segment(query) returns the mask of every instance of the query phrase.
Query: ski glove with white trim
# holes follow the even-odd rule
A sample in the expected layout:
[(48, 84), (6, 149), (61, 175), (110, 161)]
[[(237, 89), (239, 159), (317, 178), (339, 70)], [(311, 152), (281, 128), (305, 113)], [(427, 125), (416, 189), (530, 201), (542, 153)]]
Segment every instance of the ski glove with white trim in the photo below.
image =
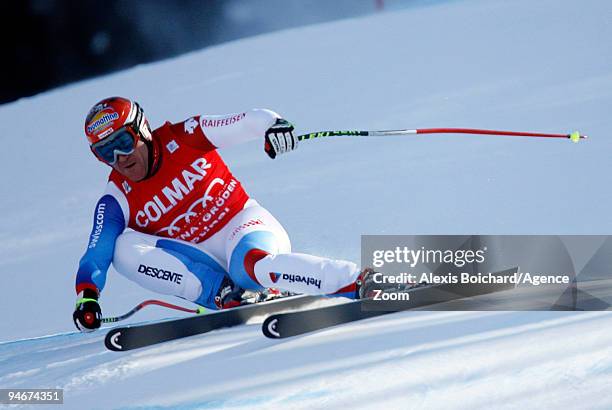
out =
[(101, 327), (101, 309), (98, 300), (98, 294), (95, 290), (89, 289), (85, 289), (79, 296), (77, 300), (76, 308), (73, 314), (73, 320), (78, 330), (82, 332), (90, 332)]
[(293, 125), (286, 120), (279, 117), (274, 125), (267, 130), (265, 134), (265, 140), (264, 151), (273, 159), (278, 155), (296, 149), (298, 144), (298, 137), (293, 133), (294, 129)]

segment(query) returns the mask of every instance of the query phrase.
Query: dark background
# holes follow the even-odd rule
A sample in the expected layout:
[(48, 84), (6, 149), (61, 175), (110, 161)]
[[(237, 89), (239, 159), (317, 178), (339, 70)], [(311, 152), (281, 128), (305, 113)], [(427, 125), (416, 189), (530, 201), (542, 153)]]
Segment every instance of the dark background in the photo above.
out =
[(104, 1), (82, 0), (9, 0), (0, 3), (1, 27), (3, 43), (2, 71), (0, 93), (0, 104), (34, 94), (60, 85), (141, 64), (174, 56), (193, 50), (235, 39), (280, 29), (350, 17), (426, 3), (435, 3), (442, 0), (193, 0), (108, 0)]

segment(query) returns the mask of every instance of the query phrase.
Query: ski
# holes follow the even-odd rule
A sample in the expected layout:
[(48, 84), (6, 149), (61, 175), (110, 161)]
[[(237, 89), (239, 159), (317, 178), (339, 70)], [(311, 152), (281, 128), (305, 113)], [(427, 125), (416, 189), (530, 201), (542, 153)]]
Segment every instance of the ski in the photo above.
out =
[[(381, 302), (371, 299), (356, 300), (347, 303), (315, 308), (292, 312), (273, 314), (265, 319), (262, 325), (263, 334), (269, 338), (279, 339), (298, 335), (343, 324), (397, 312), (426, 306), (515, 288), (513, 284), (500, 284), (481, 286), (461, 286), (453, 284), (419, 286), (406, 291), (409, 295), (409, 301), (393, 302)], [(518, 269), (516, 268), (498, 273), (501, 274), (514, 274)]]
[(254, 316), (274, 313), (284, 310), (299, 309), (320, 298), (320, 296), (306, 296), (300, 295), (281, 298), (275, 300), (256, 303), (202, 315), (139, 325), (132, 325), (114, 328), (108, 332), (105, 338), (105, 346), (111, 351), (126, 351), (149, 346), (164, 342), (204, 333), (214, 330), (243, 324)]

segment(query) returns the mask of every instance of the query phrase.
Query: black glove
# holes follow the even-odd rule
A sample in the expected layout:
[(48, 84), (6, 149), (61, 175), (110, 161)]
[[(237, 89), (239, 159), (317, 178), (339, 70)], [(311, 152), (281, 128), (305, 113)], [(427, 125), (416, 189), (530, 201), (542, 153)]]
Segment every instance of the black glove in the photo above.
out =
[(73, 319), (76, 326), (81, 332), (90, 332), (101, 327), (101, 318), (102, 318), (100, 306), (98, 302), (98, 292), (91, 289), (85, 289), (82, 293), (81, 297), (77, 300), (76, 308), (73, 314)]
[(298, 144), (298, 140), (297, 136), (293, 134), (294, 126), (284, 119), (279, 118), (274, 125), (267, 130), (265, 134), (265, 141), (264, 150), (273, 160), (277, 155), (296, 149)]

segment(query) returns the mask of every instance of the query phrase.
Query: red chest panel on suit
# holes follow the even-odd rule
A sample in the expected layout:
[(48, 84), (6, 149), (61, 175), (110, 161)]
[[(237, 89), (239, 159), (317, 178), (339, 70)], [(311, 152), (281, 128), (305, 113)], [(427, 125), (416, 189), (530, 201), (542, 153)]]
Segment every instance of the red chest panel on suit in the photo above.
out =
[(210, 237), (224, 226), (232, 217), (243, 209), (245, 203), (249, 198), (241, 185), (215, 150), (204, 152), (189, 146), (181, 140), (181, 135), (174, 134), (167, 123), (153, 132), (153, 138), (159, 145), (161, 152), (159, 167), (154, 175), (140, 182), (130, 181), (114, 170), (109, 177), (124, 193), (128, 201), (130, 212), (128, 227), (141, 232), (198, 243)]

